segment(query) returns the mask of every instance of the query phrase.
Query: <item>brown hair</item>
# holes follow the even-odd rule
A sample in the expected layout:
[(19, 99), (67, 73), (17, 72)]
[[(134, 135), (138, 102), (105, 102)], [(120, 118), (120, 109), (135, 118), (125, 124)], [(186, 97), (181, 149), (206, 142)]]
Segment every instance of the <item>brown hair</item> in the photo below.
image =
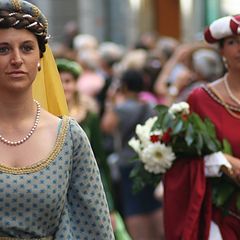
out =
[(45, 52), (46, 48), (45, 44), (47, 43), (47, 36), (46, 27), (44, 26), (32, 16), (29, 14), (27, 14), (19, 12), (9, 13), (8, 11), (4, 10), (0, 10), (0, 29), (12, 28), (19, 29), (26, 29), (33, 33), (36, 37), (38, 42), (38, 44), (40, 51), (40, 57), (42, 57), (44, 52)]

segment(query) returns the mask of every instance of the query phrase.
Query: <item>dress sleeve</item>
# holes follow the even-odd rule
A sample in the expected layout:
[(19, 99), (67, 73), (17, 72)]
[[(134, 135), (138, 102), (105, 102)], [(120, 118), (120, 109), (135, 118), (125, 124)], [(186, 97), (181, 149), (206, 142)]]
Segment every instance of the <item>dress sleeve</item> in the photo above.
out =
[(65, 202), (64, 210), (62, 214), (61, 221), (57, 232), (55, 235), (55, 240), (110, 240), (114, 239), (110, 219), (107, 203), (96, 161), (86, 135), (76, 121), (70, 119), (70, 130), (72, 137), (73, 146), (72, 153), (72, 169), (71, 178), (69, 181), (69, 187), (67, 191), (67, 199)]
[(113, 202), (112, 192), (111, 179), (109, 167), (107, 163), (105, 151), (103, 147), (103, 139), (102, 134), (100, 128), (100, 121), (99, 116), (95, 113), (91, 113), (89, 112), (87, 117), (80, 125), (87, 134), (87, 130), (88, 130), (88, 134), (87, 135), (89, 140), (96, 159), (98, 166), (100, 172), (101, 178), (106, 196), (108, 205), (110, 212), (114, 211), (114, 200)]

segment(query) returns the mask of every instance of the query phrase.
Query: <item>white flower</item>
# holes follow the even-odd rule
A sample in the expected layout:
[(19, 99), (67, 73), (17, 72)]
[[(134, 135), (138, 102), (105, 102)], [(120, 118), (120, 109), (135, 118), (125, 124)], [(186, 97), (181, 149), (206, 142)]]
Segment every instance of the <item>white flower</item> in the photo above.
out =
[(141, 161), (144, 163), (144, 168), (149, 172), (156, 174), (161, 173), (165, 173), (167, 169), (171, 167), (173, 162), (175, 158), (175, 155), (171, 147), (168, 147), (164, 144), (162, 144), (159, 142), (155, 143), (148, 144), (148, 146), (144, 148), (140, 156)]
[(150, 142), (150, 133), (153, 126), (157, 119), (157, 116), (156, 116), (152, 118), (150, 118), (146, 121), (144, 125), (142, 125), (138, 124), (136, 127), (136, 134), (140, 141), (143, 147), (147, 146)]
[(169, 108), (168, 112), (173, 115), (177, 114), (175, 113), (180, 113), (189, 114), (190, 110), (189, 112), (189, 104), (186, 102), (178, 102), (180, 103), (172, 104), (173, 105)]
[(128, 143), (130, 147), (134, 148), (133, 149), (136, 153), (140, 154), (141, 150), (141, 145), (139, 140), (134, 137), (130, 139)]

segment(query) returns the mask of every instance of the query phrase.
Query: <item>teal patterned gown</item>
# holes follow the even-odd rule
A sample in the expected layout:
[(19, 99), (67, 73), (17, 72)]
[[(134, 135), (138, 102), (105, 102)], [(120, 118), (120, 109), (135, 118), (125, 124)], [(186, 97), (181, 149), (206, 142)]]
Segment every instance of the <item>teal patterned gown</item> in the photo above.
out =
[(98, 168), (86, 135), (76, 121), (64, 116), (62, 121), (56, 143), (54, 148), (47, 158), (42, 161), (28, 167), (19, 168), (7, 167), (0, 164), (0, 237), (11, 237), (27, 239), (51, 236), (57, 240), (110, 240), (114, 239), (111, 226), (107, 204), (100, 177)]

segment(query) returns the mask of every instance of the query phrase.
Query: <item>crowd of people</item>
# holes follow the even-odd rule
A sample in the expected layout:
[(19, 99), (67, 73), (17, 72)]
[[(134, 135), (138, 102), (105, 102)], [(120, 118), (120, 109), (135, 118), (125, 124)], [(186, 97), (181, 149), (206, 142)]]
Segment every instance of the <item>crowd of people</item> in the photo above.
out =
[[(128, 145), (128, 141), (134, 134), (136, 125), (144, 122), (148, 118), (154, 115), (154, 107), (158, 104), (163, 104), (169, 106), (173, 103), (183, 101), (188, 101), (189, 95), (194, 89), (208, 85), (223, 76), (227, 70), (226, 64), (223, 60), (221, 53), (215, 45), (210, 45), (203, 41), (197, 40), (193, 43), (182, 43), (170, 37), (162, 37), (152, 33), (145, 33), (136, 44), (129, 49), (118, 44), (111, 42), (98, 43), (96, 39), (92, 36), (77, 34), (72, 40), (71, 48), (64, 47), (64, 52), (57, 51), (55, 57), (70, 59), (81, 66), (84, 74), (79, 76), (75, 84), (75, 89), (81, 96), (90, 99), (93, 104), (87, 103), (88, 107), (95, 105), (94, 113), (99, 117), (99, 122), (95, 124), (100, 132), (102, 145), (102, 150), (105, 154), (104, 160), (107, 164), (106, 168), (110, 173), (110, 184), (106, 190), (112, 197), (110, 202), (115, 204), (111, 211), (118, 211), (123, 218), (127, 231), (132, 239), (165, 239), (175, 239), (177, 233), (167, 226), (165, 235), (163, 224), (163, 205), (168, 207), (165, 216), (170, 212), (172, 202), (163, 198), (164, 194), (161, 187), (160, 194), (157, 188), (148, 187), (138, 194), (134, 194), (132, 190), (132, 181), (129, 176), (133, 166), (131, 160), (135, 155)], [(93, 150), (98, 149), (101, 144), (93, 145)], [(79, 112), (82, 107), (78, 102)], [(64, 87), (66, 95), (68, 90)], [(180, 193), (175, 189), (174, 193)]]
[[(216, 35), (215, 41), (209, 40), (206, 31), (202, 39), (189, 43), (183, 43), (173, 38), (166, 36), (159, 36), (154, 33), (144, 33), (133, 46), (127, 47), (111, 42), (100, 43), (92, 36), (77, 33), (72, 39), (71, 49), (65, 45), (55, 53), (56, 59), (68, 59), (81, 66), (81, 73), (75, 81), (74, 91), (82, 97), (90, 101), (85, 103), (87, 107), (94, 106), (92, 110), (97, 117), (99, 121), (95, 123), (94, 138), (100, 138), (99, 144), (92, 144), (94, 152), (101, 147), (101, 152), (105, 154), (101, 162), (105, 162), (105, 170), (102, 176), (106, 181), (105, 174), (109, 172), (108, 185), (104, 187), (107, 195), (111, 196), (110, 204), (111, 208), (112, 223), (114, 223), (114, 211), (122, 216), (129, 239), (137, 240), (174, 239), (239, 239), (240, 233), (236, 228), (239, 224), (239, 214), (236, 209), (227, 217), (222, 217), (219, 209), (212, 207), (210, 201), (204, 200), (209, 196), (207, 179), (205, 175), (199, 176), (199, 181), (205, 186), (199, 187), (197, 181), (190, 178), (191, 174), (199, 174), (204, 167), (202, 163), (207, 159), (219, 166), (216, 170), (233, 168), (234, 178), (239, 178), (239, 163), (237, 159), (225, 154), (220, 153), (223, 163), (219, 159), (219, 153), (203, 157), (202, 161), (190, 160), (181, 165), (176, 164), (166, 175), (164, 182), (164, 191), (161, 182), (157, 188), (146, 187), (139, 193), (133, 193), (132, 182), (130, 175), (133, 165), (134, 153), (127, 143), (135, 133), (136, 124), (142, 124), (150, 117), (155, 115), (154, 107), (160, 104), (169, 106), (177, 102), (188, 101), (192, 110), (202, 117), (209, 117), (216, 125), (218, 137), (222, 139), (227, 137), (233, 146), (237, 143), (229, 134), (230, 130), (221, 127), (228, 120), (231, 127), (238, 122), (238, 101), (230, 99), (231, 95), (237, 96), (237, 80), (229, 80), (235, 77), (239, 70), (239, 63), (231, 59), (238, 57), (240, 47), (238, 38), (230, 29), (230, 25), (228, 21), (220, 19), (221, 27), (225, 27), (223, 33), (219, 34), (220, 30), (215, 28), (216, 22), (207, 30)], [(225, 108), (220, 119), (217, 105), (220, 101)], [(228, 55), (231, 47), (235, 47), (236, 57)], [(211, 213), (204, 216), (204, 209), (203, 200)], [(202, 192), (194, 202), (191, 198), (197, 191)], [(226, 92), (226, 86), (231, 89), (236, 89), (232, 95)], [(71, 102), (68, 102), (71, 116), (76, 117), (72, 111)], [(174, 202), (179, 198), (182, 209)], [(188, 164), (193, 164), (194, 171), (187, 168)], [(78, 103), (78, 112), (85, 107)], [(66, 86), (64, 87), (65, 95), (69, 94)], [(197, 210), (193, 207), (201, 202)], [(185, 199), (187, 191), (190, 199)], [(222, 80), (224, 76), (228, 76), (227, 80)], [(192, 221), (188, 226), (185, 222)], [(227, 82), (230, 86), (220, 82)], [(232, 116), (225, 116), (230, 112)], [(238, 155), (238, 149), (234, 154)], [(113, 224), (113, 230), (117, 225)], [(163, 208), (165, 217), (163, 219)], [(191, 187), (186, 187), (191, 183)]]
[[(179, 239), (192, 240), (235, 240), (240, 239), (240, 215), (234, 204), (239, 198), (239, 192), (234, 196), (225, 216), (217, 206), (212, 206), (210, 198), (211, 188), (208, 183), (208, 177), (218, 176), (220, 170), (239, 185), (240, 179), (240, 156), (238, 130), (240, 115), (240, 57), (239, 16), (221, 18), (212, 23), (206, 30), (202, 39), (189, 43), (183, 43), (169, 36), (160, 36), (152, 32), (143, 33), (133, 46), (125, 46), (112, 42), (100, 42), (93, 36), (79, 33), (73, 23), (66, 25), (65, 39), (60, 43), (50, 42), (51, 49), (48, 44), (47, 20), (37, 7), (25, 1), (0, 0), (0, 114), (1, 118), (0, 127), (0, 239), (41, 239), (158, 240), (175, 240)], [(127, 142), (134, 136), (136, 125), (141, 124), (156, 114), (155, 107), (159, 104), (167, 106), (180, 101), (187, 101), (191, 109), (202, 117), (209, 117), (215, 125), (218, 139), (227, 138), (232, 147), (232, 155), (221, 152), (199, 158), (176, 161), (157, 188), (148, 186), (138, 193), (134, 193), (132, 180), (130, 174), (134, 164), (132, 160), (135, 154)], [(214, 175), (205, 174), (208, 168), (216, 168)], [(43, 86), (52, 88), (42, 90)], [(43, 102), (43, 91), (46, 96)], [(74, 31), (68, 31), (72, 26)]]

